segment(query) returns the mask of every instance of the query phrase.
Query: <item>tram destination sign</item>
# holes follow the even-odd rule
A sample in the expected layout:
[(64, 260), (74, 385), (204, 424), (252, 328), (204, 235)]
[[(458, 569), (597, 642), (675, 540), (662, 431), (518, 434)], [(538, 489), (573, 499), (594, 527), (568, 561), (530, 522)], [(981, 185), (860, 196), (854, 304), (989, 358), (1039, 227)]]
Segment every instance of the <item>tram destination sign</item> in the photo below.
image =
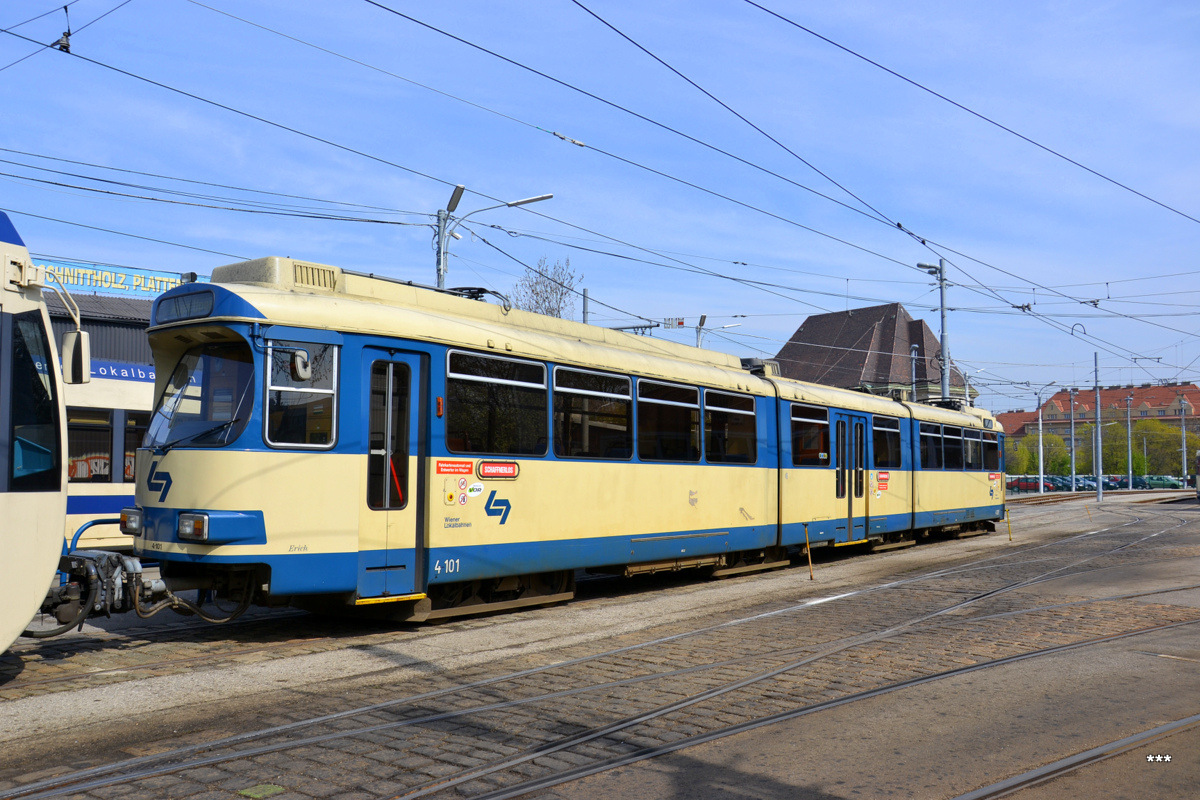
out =
[[(80, 293), (89, 293), (150, 299), (184, 282), (184, 277), (181, 273), (97, 264), (74, 261), (38, 259), (35, 264), (49, 271), (70, 291)], [(196, 281), (209, 281), (208, 276), (197, 276)]]

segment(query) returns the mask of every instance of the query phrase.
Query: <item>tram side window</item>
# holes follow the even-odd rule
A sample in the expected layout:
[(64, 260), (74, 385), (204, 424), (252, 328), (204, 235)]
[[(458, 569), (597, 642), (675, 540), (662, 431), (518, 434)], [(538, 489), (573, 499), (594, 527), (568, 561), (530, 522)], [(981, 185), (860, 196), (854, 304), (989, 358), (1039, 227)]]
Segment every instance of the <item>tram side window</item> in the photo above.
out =
[(446, 385), (446, 446), (451, 452), (505, 455), (546, 455), (548, 448), (548, 396), (545, 365), (538, 363), (452, 351), (449, 355)]
[(408, 418), (410, 374), (408, 366), (402, 363), (375, 361), (371, 368), (369, 408), (368, 413), (368, 506), (374, 509), (400, 509), (406, 506), (408, 497), (409, 437), (409, 422)]
[(105, 409), (68, 407), (68, 480), (72, 483), (102, 482), (107, 483), (113, 481), (112, 464), (112, 411)]
[(791, 411), (792, 459), (794, 466), (830, 466), (831, 444), (830, 429), (827, 409), (796, 404), (792, 404)]
[(962, 429), (954, 426), (943, 426), (943, 436), (944, 468), (948, 470), (961, 470), (964, 466), (964, 455)]
[(890, 469), (902, 467), (900, 420), (894, 418), (875, 416), (873, 420), (873, 461), (875, 469)]
[(964, 429), (963, 434), (964, 456), (965, 468), (969, 470), (984, 470), (984, 462), (982, 432), (976, 429)]
[(124, 441), (124, 482), (133, 482), (136, 478), (136, 451), (141, 444), (149, 425), (150, 416), (149, 412), (133, 411), (126, 411), (126, 425)]
[(700, 413), (699, 392), (696, 388), (638, 380), (638, 459), (650, 461), (677, 461), (696, 462), (700, 460)]
[(940, 424), (920, 423), (920, 441), (921, 467), (926, 470), (943, 468), (942, 449), (942, 434)]
[(998, 436), (995, 432), (984, 432), (983, 437), (983, 468), (990, 471), (1000, 471), (1001, 467), (1001, 461), (1000, 456), (1001, 452)]
[(623, 460), (632, 456), (632, 383), (629, 377), (569, 369), (558, 367), (554, 373), (554, 450), (557, 457), (613, 459)]
[(266, 442), (275, 446), (331, 448), (336, 440), (336, 394), (338, 363), (338, 348), (334, 345), (273, 341), (268, 344), (268, 402), (266, 426)]
[(9, 440), (12, 444), (9, 468), (10, 488), (14, 491), (58, 491), (61, 485), (60, 476), (61, 454), (59, 436), (60, 429), (55, 386), (51, 371), (53, 362), (40, 312), (30, 311), (12, 316), (12, 350), (10, 356), (12, 376), (11, 411)]
[(757, 449), (755, 401), (752, 396), (705, 390), (705, 457), (709, 463), (757, 463)]

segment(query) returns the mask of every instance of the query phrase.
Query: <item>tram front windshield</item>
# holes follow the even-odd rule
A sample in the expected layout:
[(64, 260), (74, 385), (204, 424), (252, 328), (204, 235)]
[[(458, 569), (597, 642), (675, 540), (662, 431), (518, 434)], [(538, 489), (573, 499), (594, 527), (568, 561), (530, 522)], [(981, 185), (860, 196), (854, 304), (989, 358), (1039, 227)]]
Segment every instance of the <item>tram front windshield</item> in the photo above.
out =
[(196, 346), (185, 352), (177, 364), (152, 416), (143, 445), (150, 448), (223, 446), (236, 439), (252, 415), (254, 375), (253, 357), (249, 345), (244, 342)]

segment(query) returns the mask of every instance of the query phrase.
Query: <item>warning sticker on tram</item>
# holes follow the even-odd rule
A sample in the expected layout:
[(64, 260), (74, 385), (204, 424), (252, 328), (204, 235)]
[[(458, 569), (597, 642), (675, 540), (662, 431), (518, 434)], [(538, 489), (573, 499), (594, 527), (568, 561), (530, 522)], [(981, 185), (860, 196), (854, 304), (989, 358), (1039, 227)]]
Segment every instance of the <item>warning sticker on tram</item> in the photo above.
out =
[(497, 462), (481, 461), (478, 466), (478, 470), (477, 474), (480, 479), (516, 479), (519, 473), (519, 465), (515, 462)]
[(473, 471), (473, 465), (471, 461), (449, 461), (437, 460), (436, 469), (437, 474), (462, 475), (470, 475)]

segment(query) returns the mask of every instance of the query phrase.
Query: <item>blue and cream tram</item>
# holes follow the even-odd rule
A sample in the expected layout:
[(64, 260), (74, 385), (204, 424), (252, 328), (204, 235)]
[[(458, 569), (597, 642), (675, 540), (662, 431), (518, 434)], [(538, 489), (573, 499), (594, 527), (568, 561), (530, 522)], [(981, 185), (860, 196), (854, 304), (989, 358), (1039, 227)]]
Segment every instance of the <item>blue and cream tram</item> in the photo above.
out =
[(370, 606), (418, 620), (472, 606), (520, 605), (568, 598), (576, 569), (639, 571), (706, 565), (721, 573), (785, 563), (788, 547), (849, 544), (909, 537), (930, 530), (984, 527), (1003, 516), (1002, 433), (985, 411), (935, 408), (787, 380), (723, 354), (537, 315), (454, 295), (286, 258), (269, 258), (217, 268), (210, 283), (179, 286), (156, 300), (149, 335), (155, 359), (157, 400), (137, 462), (137, 506), (122, 512), (137, 553), (158, 559), (168, 588), (213, 588), (219, 595), (258, 601)]

